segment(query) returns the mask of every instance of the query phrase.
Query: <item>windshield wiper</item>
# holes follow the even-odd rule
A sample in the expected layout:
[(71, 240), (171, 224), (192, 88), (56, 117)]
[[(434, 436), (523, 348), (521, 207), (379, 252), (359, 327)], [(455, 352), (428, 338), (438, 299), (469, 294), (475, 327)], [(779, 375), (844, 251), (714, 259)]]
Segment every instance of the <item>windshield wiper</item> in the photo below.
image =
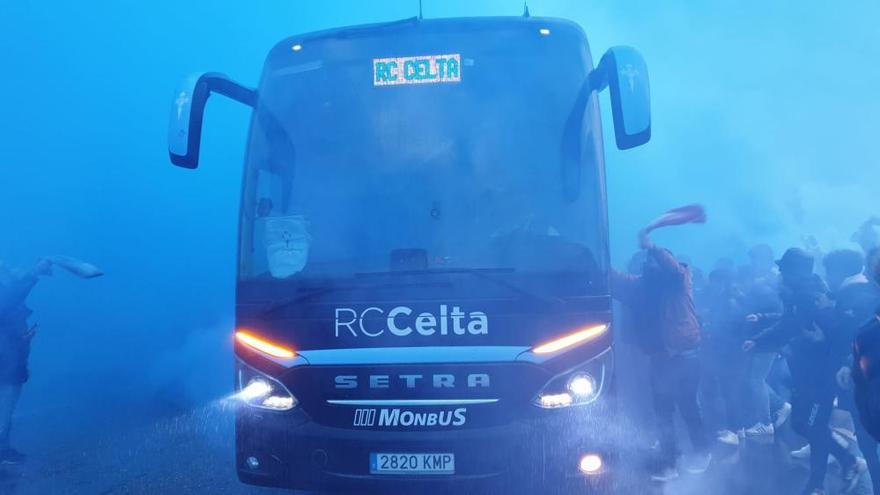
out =
[(515, 271), (512, 269), (503, 269), (499, 270), (485, 269), (466, 269), (463, 273), (468, 273), (482, 279), (496, 284), (509, 289), (521, 295), (545, 304), (556, 306), (562, 306), (566, 302), (561, 298), (538, 293), (520, 286), (508, 280), (494, 276), (493, 274), (502, 271), (510, 273)]
[(561, 298), (538, 293), (520, 286), (506, 279), (495, 276), (498, 273), (514, 273), (516, 269), (510, 268), (451, 268), (447, 269), (437, 269), (406, 271), (374, 272), (368, 273), (359, 273), (354, 276), (361, 278), (383, 276), (420, 275), (431, 275), (454, 274), (460, 273), (464, 274), (468, 274), (506, 288), (530, 299), (546, 304), (557, 306), (565, 305), (565, 301)]
[(301, 288), (299, 290), (304, 293), (300, 294), (289, 299), (271, 304), (260, 312), (260, 316), (267, 316), (277, 311), (306, 300), (343, 289), (347, 289), (349, 287), (335, 286), (331, 286), (329, 287), (323, 287)]
[[(503, 278), (495, 275), (499, 273), (515, 273), (514, 268), (453, 268), (449, 269), (440, 269), (359, 273), (355, 274), (355, 279), (361, 279), (377, 277), (394, 277), (410, 275), (420, 276), (424, 275), (467, 274), (487, 281), (510, 290), (529, 299), (545, 304), (557, 307), (565, 305), (565, 301), (561, 298), (535, 292)], [(305, 287), (298, 289), (302, 293), (285, 300), (271, 304), (260, 312), (260, 316), (266, 316), (295, 304), (338, 291), (351, 289), (353, 287), (340, 285), (334, 285), (323, 287)]]

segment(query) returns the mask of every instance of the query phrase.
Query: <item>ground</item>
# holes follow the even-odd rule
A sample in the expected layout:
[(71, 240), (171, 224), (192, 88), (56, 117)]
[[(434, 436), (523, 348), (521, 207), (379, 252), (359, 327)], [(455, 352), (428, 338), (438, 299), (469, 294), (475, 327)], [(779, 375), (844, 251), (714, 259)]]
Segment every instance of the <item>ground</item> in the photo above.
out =
[[(152, 425), (140, 425), (104, 431), (89, 439), (85, 437), (74, 438), (62, 444), (28, 445), (27, 438), (31, 437), (26, 430), (22, 432), (21, 448), (29, 454), (28, 462), (19, 468), (6, 470), (5, 480), (0, 483), (0, 495), (89, 494), (159, 494), (166, 493), (257, 494), (282, 492), (248, 487), (237, 482), (232, 464), (232, 441), (233, 435), (232, 412), (218, 401), (190, 413), (164, 419)], [(36, 435), (35, 439), (46, 439), (47, 435)]]
[[(30, 401), (16, 418), (13, 436), (17, 447), (29, 455), (28, 461), (21, 467), (0, 469), (0, 495), (114, 494), (270, 494), (291, 492), (246, 486), (238, 483), (233, 465), (233, 411), (226, 400), (180, 401), (179, 397), (190, 397), (187, 393), (164, 391), (155, 396), (118, 397), (114, 400), (84, 397), (53, 409), (38, 400), (46, 395), (26, 388)], [(776, 445), (763, 446), (750, 444), (739, 450), (718, 449), (709, 472), (699, 476), (687, 475), (665, 485), (652, 484), (642, 492), (648, 495), (797, 495), (805, 482), (806, 464), (791, 461), (788, 452), (801, 446), (802, 442), (787, 426), (778, 432)], [(645, 370), (636, 365), (642, 361), (623, 346), (618, 346), (617, 363), (629, 362), (630, 366), (617, 366), (621, 410), (628, 413), (618, 422), (637, 424), (649, 421), (651, 409), (644, 392)], [(213, 390), (212, 396), (227, 392), (228, 382), (211, 377), (226, 377), (229, 373), (221, 366), (217, 370), (192, 378), (195, 388)], [(627, 441), (646, 451), (651, 439), (644, 429), (633, 428), (626, 433)], [(838, 493), (839, 479), (836, 466), (831, 467), (828, 478), (829, 495)], [(870, 495), (869, 482), (866, 475), (853, 495)], [(621, 490), (621, 495), (634, 495), (638, 490)], [(709, 422), (713, 413), (708, 409), (704, 412)], [(687, 451), (688, 441), (683, 438), (681, 444)]]
[[(221, 402), (215, 402), (189, 413), (167, 418), (150, 425), (109, 428), (98, 435), (72, 436), (64, 441), (54, 442), (51, 435), (38, 434), (22, 424), (21, 440), (45, 438), (42, 445), (27, 445), (29, 460), (24, 466), (3, 471), (0, 495), (88, 494), (266, 494), (290, 492), (245, 486), (237, 482), (232, 465), (233, 412)], [(785, 464), (782, 450), (785, 445), (754, 447), (742, 453), (739, 463), (726, 464), (726, 455), (719, 454), (711, 471), (701, 476), (685, 476), (667, 485), (653, 485), (646, 493), (661, 495), (750, 494), (796, 494), (803, 483), (804, 466)], [(871, 493), (864, 484), (852, 493), (863, 495)], [(835, 471), (833, 467), (828, 478), (833, 480)]]

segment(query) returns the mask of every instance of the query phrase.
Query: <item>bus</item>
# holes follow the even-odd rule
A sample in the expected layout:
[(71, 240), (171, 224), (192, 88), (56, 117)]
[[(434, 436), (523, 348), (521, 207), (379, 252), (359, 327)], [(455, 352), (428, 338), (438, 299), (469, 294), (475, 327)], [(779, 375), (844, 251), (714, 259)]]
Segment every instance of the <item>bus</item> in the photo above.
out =
[(286, 38), (270, 50), (257, 88), (249, 88), (220, 73), (202, 73), (185, 79), (173, 98), (169, 132), (169, 157), (176, 166), (197, 169), (204, 107), (215, 92), (252, 108), (244, 167), (240, 211), (234, 340), (236, 401), (235, 458), (238, 479), (248, 484), (320, 491), (411, 493), (501, 489), (527, 493), (604, 491), (620, 465), (614, 433), (613, 339), (603, 142), (598, 95), (608, 88), (616, 146), (627, 150), (651, 139), (649, 89), (646, 65), (636, 49), (611, 47), (594, 66), (585, 32), (574, 21), (526, 16), (408, 20), (319, 31)]

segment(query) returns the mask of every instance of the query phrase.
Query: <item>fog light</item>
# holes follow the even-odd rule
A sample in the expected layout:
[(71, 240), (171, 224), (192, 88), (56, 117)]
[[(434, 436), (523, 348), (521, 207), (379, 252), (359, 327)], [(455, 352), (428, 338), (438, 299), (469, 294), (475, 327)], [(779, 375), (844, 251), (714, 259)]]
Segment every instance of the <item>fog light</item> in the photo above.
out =
[(571, 393), (580, 398), (592, 396), (595, 392), (596, 388), (595, 381), (590, 375), (584, 373), (580, 374), (574, 375), (568, 383), (567, 388)]
[(601, 471), (603, 464), (601, 456), (594, 454), (587, 454), (580, 459), (579, 468), (582, 473), (590, 475), (595, 474)]
[(251, 456), (246, 459), (246, 463), (248, 467), (252, 470), (256, 470), (260, 467), (260, 463), (258, 459), (253, 456)]
[(562, 393), (560, 394), (552, 394), (542, 395), (540, 398), (540, 406), (546, 408), (554, 408), (570, 406), (573, 401), (571, 394), (567, 393)]
[(293, 397), (287, 396), (278, 396), (272, 395), (263, 400), (262, 405), (267, 408), (279, 410), (287, 410), (292, 409), (294, 405), (294, 401)]

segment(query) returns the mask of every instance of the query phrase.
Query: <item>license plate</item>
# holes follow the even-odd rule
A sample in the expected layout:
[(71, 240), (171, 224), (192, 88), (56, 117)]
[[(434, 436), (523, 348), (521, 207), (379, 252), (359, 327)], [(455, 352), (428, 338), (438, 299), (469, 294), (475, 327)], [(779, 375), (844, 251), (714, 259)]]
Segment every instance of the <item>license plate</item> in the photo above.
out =
[(450, 453), (370, 453), (370, 470), (371, 474), (408, 475), (432, 475), (455, 474), (454, 454)]

